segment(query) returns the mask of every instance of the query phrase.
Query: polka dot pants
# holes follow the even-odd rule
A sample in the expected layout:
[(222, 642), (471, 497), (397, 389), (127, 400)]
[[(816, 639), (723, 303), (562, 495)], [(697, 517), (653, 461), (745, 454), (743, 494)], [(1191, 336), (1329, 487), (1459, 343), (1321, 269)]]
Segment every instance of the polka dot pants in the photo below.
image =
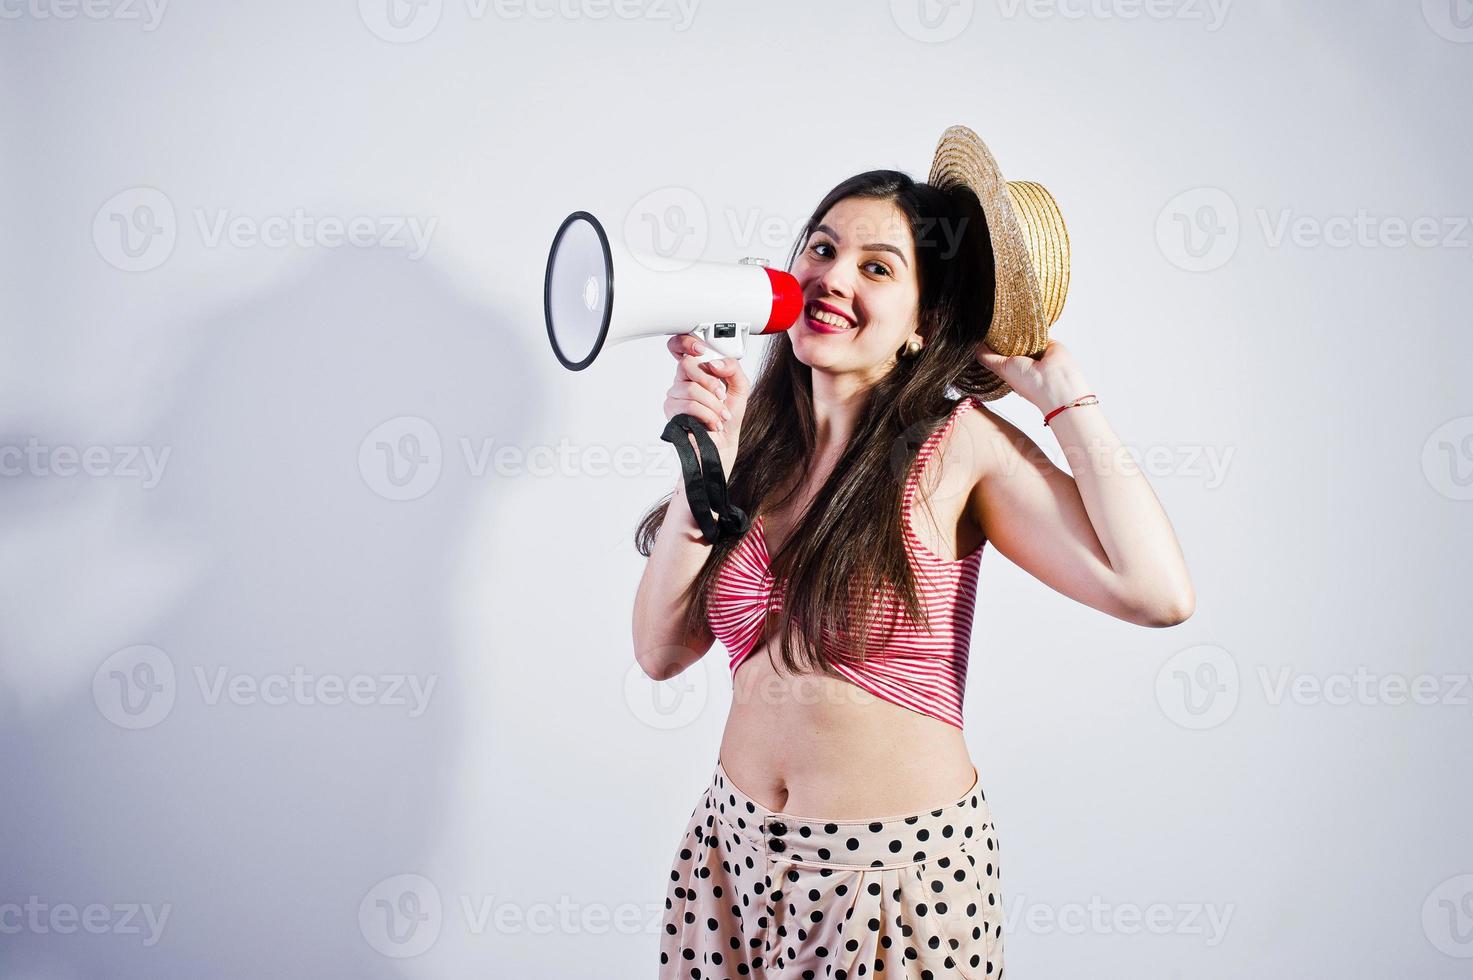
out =
[(828, 820), (767, 810), (731, 784), (719, 759), (712, 782), (693, 812), (671, 870), (661, 934), (659, 978), (689, 980), (805, 980), (883, 977), (929, 980), (1003, 980), (1002, 903), (997, 843), (990, 810), (977, 781), (964, 797), (934, 810), (870, 820)]

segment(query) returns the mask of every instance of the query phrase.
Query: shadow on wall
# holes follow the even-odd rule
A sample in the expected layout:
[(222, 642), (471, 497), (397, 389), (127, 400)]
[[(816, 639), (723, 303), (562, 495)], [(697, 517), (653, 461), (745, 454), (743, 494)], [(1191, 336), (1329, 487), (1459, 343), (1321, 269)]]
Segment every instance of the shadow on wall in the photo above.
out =
[[(412, 910), (384, 903), (384, 880), (420, 869), (443, 822), (464, 707), (454, 680), (450, 597), (457, 543), (471, 515), (473, 489), (465, 474), (437, 464), (434, 431), (518, 431), (542, 408), (525, 372), (531, 333), (464, 302), (431, 267), (388, 253), (342, 250), (326, 255), (300, 278), (187, 328), (192, 352), (168, 383), (170, 409), (138, 440), (171, 452), (156, 488), (132, 494), (110, 521), (127, 525), (129, 542), (168, 543), (166, 564), (140, 565), (127, 549), (99, 549), (76, 579), (89, 585), (63, 602), (75, 615), (38, 633), (69, 649), (68, 631), (85, 635), (88, 661), (53, 702), (1, 721), (5, 806), (0, 806), (0, 903), (43, 902), (40, 926), (4, 936), (0, 974), (55, 977), (400, 976), (393, 947), (413, 941)], [(108, 906), (107, 929), (47, 929), (50, 906)], [(60, 540), (75, 517), (74, 497), (27, 514)], [(4, 657), (46, 660), (54, 650), (7, 650)], [(148, 578), (171, 576), (178, 587), (150, 590)], [(151, 609), (116, 602), (119, 593), (139, 596)], [(96, 616), (111, 607), (128, 610), (109, 623)], [(41, 558), (71, 567), (65, 553)]]

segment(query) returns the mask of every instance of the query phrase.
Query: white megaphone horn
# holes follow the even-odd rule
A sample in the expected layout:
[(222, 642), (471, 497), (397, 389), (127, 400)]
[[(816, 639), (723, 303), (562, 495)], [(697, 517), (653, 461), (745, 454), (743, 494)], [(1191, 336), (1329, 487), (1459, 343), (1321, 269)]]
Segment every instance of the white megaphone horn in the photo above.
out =
[(681, 268), (661, 271), (659, 257), (641, 258), (607, 235), (601, 223), (586, 211), (575, 211), (564, 219), (553, 240), (547, 264), (544, 288), (544, 309), (549, 340), (559, 361), (570, 370), (581, 370), (593, 362), (605, 346), (640, 337), (693, 333), (712, 350), (698, 361), (744, 356), (747, 336), (785, 331), (797, 320), (802, 308), (801, 286), (789, 272), (767, 268), (761, 259), (744, 259), (735, 264), (698, 261)]

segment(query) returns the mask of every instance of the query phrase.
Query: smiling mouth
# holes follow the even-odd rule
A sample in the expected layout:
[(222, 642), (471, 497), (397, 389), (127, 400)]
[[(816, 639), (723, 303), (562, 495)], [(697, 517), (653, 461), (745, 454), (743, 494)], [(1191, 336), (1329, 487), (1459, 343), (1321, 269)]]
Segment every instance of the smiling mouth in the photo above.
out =
[(830, 327), (843, 330), (853, 329), (857, 324), (845, 318), (826, 310), (811, 302), (807, 307), (805, 312), (811, 319)]

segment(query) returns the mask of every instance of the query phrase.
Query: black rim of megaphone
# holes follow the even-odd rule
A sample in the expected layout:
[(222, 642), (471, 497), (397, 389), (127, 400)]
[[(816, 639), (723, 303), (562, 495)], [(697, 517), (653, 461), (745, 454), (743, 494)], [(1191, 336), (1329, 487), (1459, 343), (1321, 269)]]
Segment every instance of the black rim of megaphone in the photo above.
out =
[[(561, 363), (570, 370), (580, 370), (592, 363), (599, 353), (606, 340), (611, 319), (614, 285), (612, 256), (607, 236), (599, 220), (588, 212), (579, 210), (568, 215), (558, 229), (549, 252), (544, 285), (544, 314), (549, 340), (555, 354)], [(551, 283), (554, 261), (561, 239), (569, 227), (578, 220), (584, 220), (591, 224), (597, 234), (603, 253), (606, 283), (604, 309), (597, 339), (587, 356), (582, 361), (574, 362), (566, 356), (558, 344), (552, 320), (551, 300)]]

